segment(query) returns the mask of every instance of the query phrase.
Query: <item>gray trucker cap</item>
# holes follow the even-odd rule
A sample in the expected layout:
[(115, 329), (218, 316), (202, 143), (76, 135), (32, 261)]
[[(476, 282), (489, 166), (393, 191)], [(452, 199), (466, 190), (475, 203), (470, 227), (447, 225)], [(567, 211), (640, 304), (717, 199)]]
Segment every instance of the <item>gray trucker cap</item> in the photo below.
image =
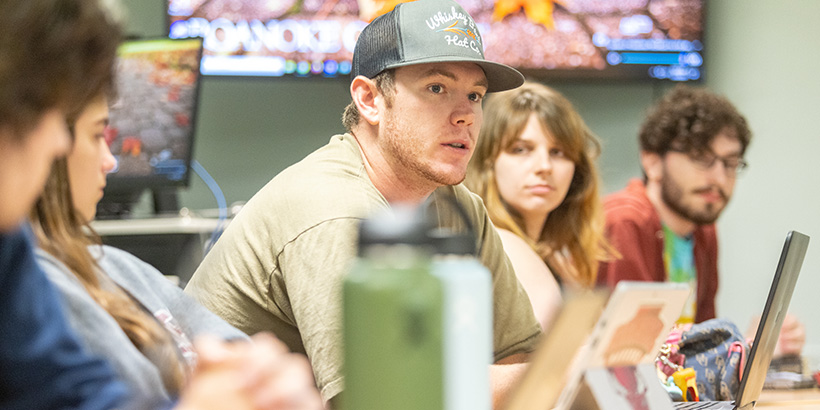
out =
[(523, 84), (525, 78), (518, 71), (506, 65), (485, 60), (483, 49), (484, 45), (476, 24), (470, 15), (456, 2), (449, 0), (418, 0), (399, 4), (390, 12), (376, 18), (362, 31), (355, 46), (352, 67), (352, 78), (362, 75), (371, 79), (386, 69), (418, 64), (441, 62), (473, 62), (482, 68), (488, 81), (488, 92), (496, 92), (515, 88)]

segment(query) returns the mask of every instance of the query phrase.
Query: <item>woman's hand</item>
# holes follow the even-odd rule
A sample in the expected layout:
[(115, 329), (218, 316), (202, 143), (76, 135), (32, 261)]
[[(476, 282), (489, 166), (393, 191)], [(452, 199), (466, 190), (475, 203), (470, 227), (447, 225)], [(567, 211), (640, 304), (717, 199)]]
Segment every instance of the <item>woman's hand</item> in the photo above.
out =
[(283, 343), (271, 335), (262, 333), (252, 337), (252, 343), (237, 342), (229, 343), (206, 337), (197, 339), (195, 344), (198, 354), (198, 362), (188, 385), (183, 392), (177, 410), (238, 409), (271, 410), (323, 410), (323, 403), (316, 388), (310, 364), (304, 356), (289, 352)]

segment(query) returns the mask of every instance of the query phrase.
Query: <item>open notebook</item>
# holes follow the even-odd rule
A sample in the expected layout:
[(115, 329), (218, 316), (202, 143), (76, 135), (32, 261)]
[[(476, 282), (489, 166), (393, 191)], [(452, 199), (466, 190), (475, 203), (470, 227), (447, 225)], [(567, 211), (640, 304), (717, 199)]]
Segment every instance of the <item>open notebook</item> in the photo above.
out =
[(791, 231), (787, 235), (758, 327), (752, 347), (751, 347), (735, 401), (721, 402), (700, 402), (676, 403), (675, 409), (739, 409), (746, 410), (753, 409), (761, 393), (783, 321), (787, 313), (790, 302), (809, 243), (809, 237), (797, 231)]
[(634, 366), (641, 364), (651, 364), (666, 336), (681, 312), (689, 293), (689, 288), (684, 284), (622, 281), (618, 284), (607, 301), (606, 291), (596, 291), (567, 295), (564, 305), (549, 332), (545, 335), (533, 356), (529, 369), (509, 400), (507, 408), (511, 410), (546, 410), (554, 408), (567, 409), (572, 407), (581, 391), (585, 371), (590, 368)]

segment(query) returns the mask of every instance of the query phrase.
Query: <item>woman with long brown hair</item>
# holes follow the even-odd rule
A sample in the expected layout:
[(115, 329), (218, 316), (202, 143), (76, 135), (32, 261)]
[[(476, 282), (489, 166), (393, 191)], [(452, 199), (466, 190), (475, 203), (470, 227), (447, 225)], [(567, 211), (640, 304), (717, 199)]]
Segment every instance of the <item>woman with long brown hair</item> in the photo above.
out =
[(69, 321), (93, 353), (108, 359), (135, 396), (154, 399), (158, 397), (177, 397), (183, 389), (196, 362), (196, 356), (191, 340), (202, 333), (229, 339), (247, 339), (246, 335), (229, 325), (187, 296), (175, 285), (150, 266), (124, 251), (102, 245), (87, 224), (95, 215), (96, 205), (102, 196), (106, 175), (116, 165), (105, 140), (105, 129), (108, 119), (107, 97), (100, 96), (69, 120), (73, 142), (69, 155), (55, 162), (43, 193), (32, 210), (31, 225), (40, 246), (35, 255), (47, 276), (63, 295)]
[(589, 288), (595, 285), (598, 262), (617, 254), (603, 237), (603, 217), (599, 194), (599, 177), (595, 162), (601, 145), (568, 100), (555, 90), (538, 83), (527, 82), (522, 87), (493, 95), (485, 101), (484, 120), (474, 155), (469, 165), (466, 185), (483, 198), (489, 214), (499, 233), (518, 277), (529, 295), (535, 314), (546, 331), (561, 303), (560, 286)]

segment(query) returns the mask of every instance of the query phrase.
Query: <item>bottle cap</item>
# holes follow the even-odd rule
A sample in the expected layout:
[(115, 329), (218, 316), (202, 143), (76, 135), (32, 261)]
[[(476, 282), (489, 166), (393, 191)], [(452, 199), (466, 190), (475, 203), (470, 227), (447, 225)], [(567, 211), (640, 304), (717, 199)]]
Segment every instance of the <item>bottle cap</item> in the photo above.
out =
[(390, 211), (380, 212), (362, 221), (359, 228), (359, 250), (360, 256), (363, 249), (375, 244), (392, 245), (402, 244), (431, 246), (431, 241), (427, 234), (429, 230), (429, 222), (419, 208), (402, 205), (393, 205)]
[(428, 235), (434, 247), (436, 254), (445, 255), (475, 255), (477, 246), (476, 241), (471, 232), (458, 232), (448, 229), (437, 228), (428, 231)]

